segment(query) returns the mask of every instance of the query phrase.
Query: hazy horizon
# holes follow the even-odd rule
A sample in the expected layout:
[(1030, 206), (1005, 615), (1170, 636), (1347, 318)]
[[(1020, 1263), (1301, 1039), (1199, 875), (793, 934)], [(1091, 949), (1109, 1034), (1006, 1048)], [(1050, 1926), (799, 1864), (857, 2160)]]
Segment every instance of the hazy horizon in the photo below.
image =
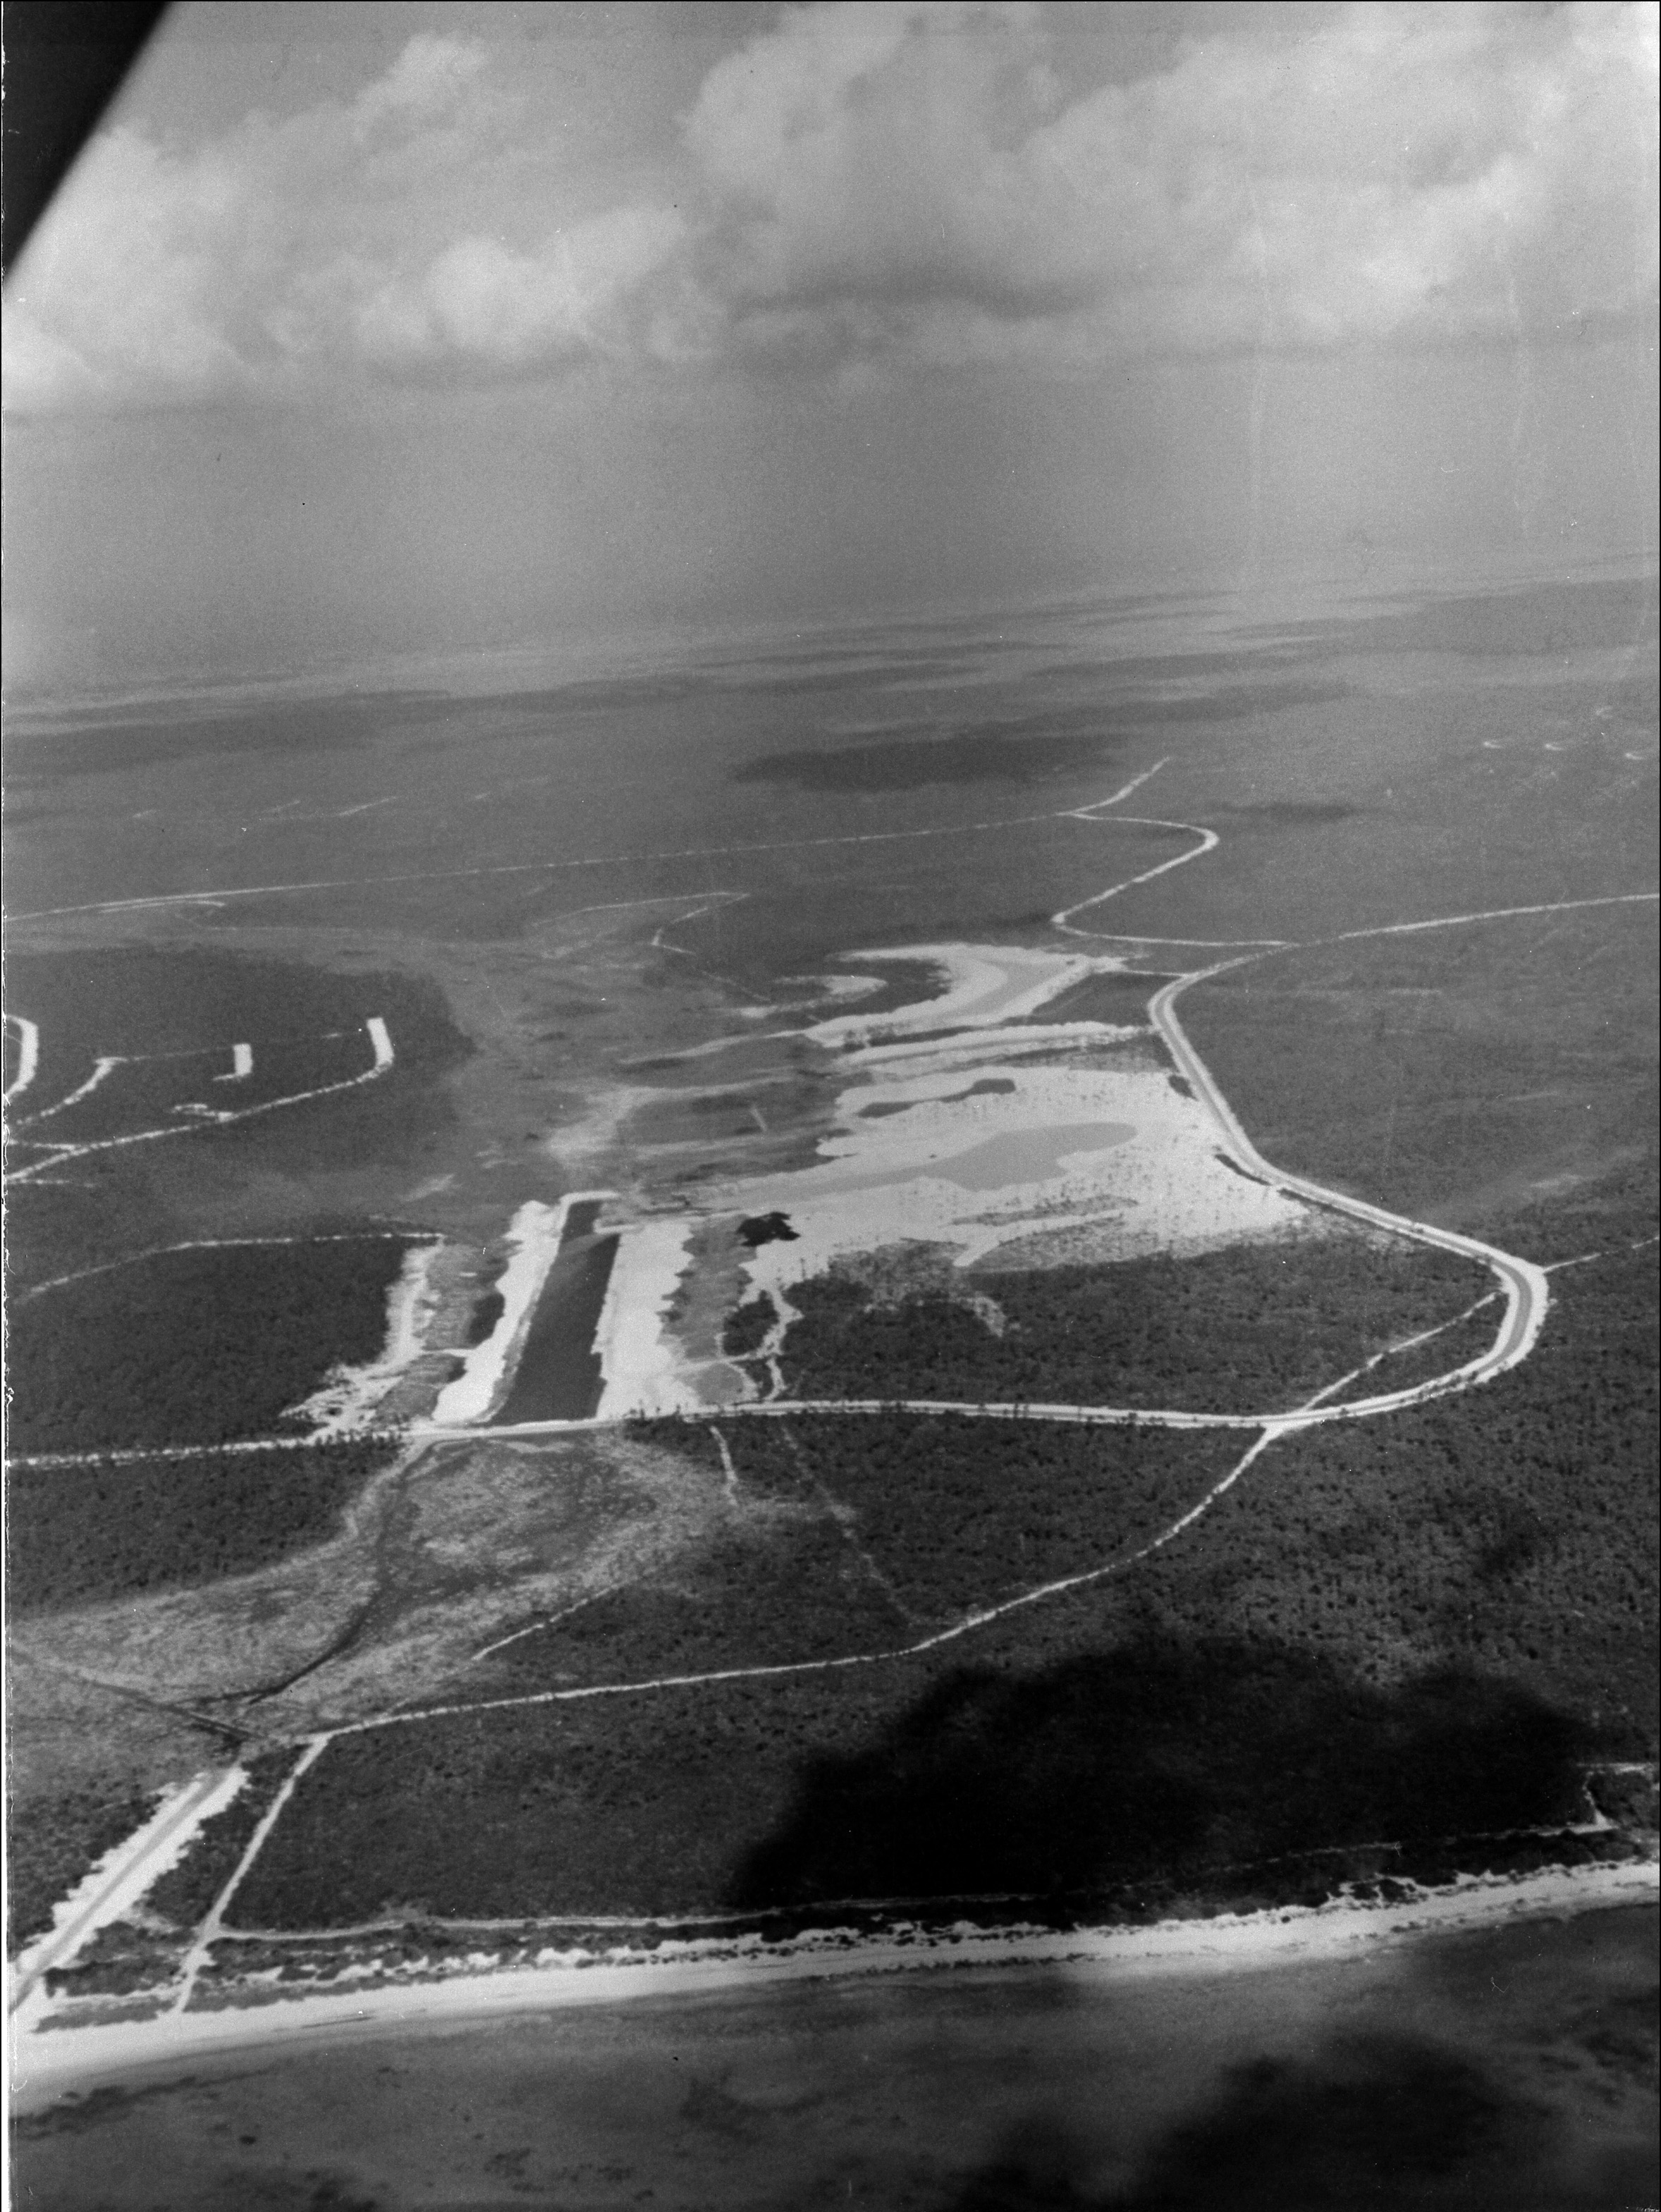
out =
[(182, 681), (313, 678), (332, 669), (688, 629), (786, 624), (1162, 588), (1347, 592), (1652, 562), (1657, 547), (1653, 9), (1172, 7), (503, 8), (403, 4), (175, 8), (8, 283), (8, 658), (14, 693), (33, 696)]

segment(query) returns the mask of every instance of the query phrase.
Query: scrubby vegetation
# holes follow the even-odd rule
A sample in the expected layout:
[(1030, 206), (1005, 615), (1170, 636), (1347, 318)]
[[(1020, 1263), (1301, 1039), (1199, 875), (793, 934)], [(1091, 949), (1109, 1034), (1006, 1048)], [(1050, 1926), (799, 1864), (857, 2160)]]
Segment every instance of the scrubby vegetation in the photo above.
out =
[(764, 1293), (739, 1305), (730, 1314), (722, 1330), (721, 1343), (723, 1351), (732, 1357), (741, 1358), (755, 1353), (778, 1318), (771, 1297)]
[(40, 1066), (31, 1096), (44, 1105), (84, 1079), (96, 1054), (186, 1055), (223, 1048), (240, 1040), (253, 1043), (257, 1071), (260, 1052), (328, 1041), (327, 1032), (360, 1030), (368, 1015), (380, 1014), (401, 1034), (400, 1057), (428, 1070), (465, 1055), (467, 1043), (448, 1022), (441, 997), (432, 985), (398, 972), (348, 973), (295, 963), (184, 946), (130, 945), (94, 950), (15, 954), (8, 963), (11, 1003), (40, 1026)]
[[(1654, 1755), (1655, 1461), (1649, 1252), (1625, 1252), (1556, 1276), (1547, 1333), (1533, 1358), (1494, 1384), (1413, 1413), (1283, 1440), (1177, 1542), (1120, 1576), (1010, 1614), (922, 1656), (460, 1715), (340, 1739), (303, 1785), (236, 1909), (241, 1925), (324, 1926), (411, 1911), (448, 1916), (826, 1912), (842, 1898), (910, 1899), (952, 1917), (966, 1893), (995, 1917), (1132, 1917), (1319, 1899), (1338, 1887), (1584, 1860), (1586, 1761)], [(646, 1590), (618, 1592), (505, 1653), (490, 1689), (563, 1688), (895, 1650), (944, 1620), (1136, 1544), (1204, 1489), (1240, 1442), (1229, 1437), (1179, 1479), (1170, 1436), (893, 1414), (727, 1423), (740, 1496), (772, 1511), (771, 1530)], [(691, 1453), (714, 1449), (695, 1428), (652, 1423), (653, 1441)]]
[(269, 1245), (206, 1247), (161, 1254), (69, 1283), (16, 1306), (9, 1349), (12, 1389), (11, 1449), (22, 1454), (214, 1443), (271, 1432), (337, 1363), (364, 1363), (379, 1353), (385, 1338), (387, 1293), (402, 1265), (405, 1241), (392, 1236)]
[(853, 1270), (835, 1270), (791, 1290), (802, 1317), (786, 1334), (781, 1360), (789, 1395), (808, 1400), (879, 1396), (1155, 1407), (1251, 1413), (1296, 1404), (1375, 1352), (1455, 1316), (1492, 1284), (1483, 1269), (1448, 1253), (1343, 1233), (1274, 1243), (1243, 1243), (1192, 1258), (1153, 1257), (1108, 1265), (1007, 1273), (979, 1268), (964, 1283), (1001, 1311), (1001, 1327), (992, 1326), (963, 1295), (876, 1297)]
[(893, 1413), (734, 1423), (728, 1443), (741, 1486), (771, 1499), (838, 1514), (886, 1587), (922, 1626), (935, 1625), (1129, 1553), (1150, 1540), (1201, 1498), (1244, 1448), (1238, 1436)]
[(9, 1482), (8, 1560), (9, 1606), (20, 1615), (110, 1601), (171, 1586), (188, 1586), (255, 1570), (328, 1535), (366, 1480), (394, 1455), (395, 1447), (382, 1440), (347, 1440), (299, 1449), (169, 1457), (68, 1468), (13, 1468)]
[(1331, 1655), (1366, 1680), (1386, 1684), (1412, 1668), (1445, 1660), (1514, 1680), (1599, 1729), (1622, 1756), (1652, 1759), (1657, 1752), (1657, 1386), (1654, 1355), (1656, 1281), (1652, 1249), (1628, 1252), (1553, 1275), (1553, 1305), (1540, 1346), (1526, 1363), (1482, 1389), (1379, 1420), (1324, 1427), (1281, 1443), (1174, 1549), (1139, 1569), (1134, 1595), (1142, 1619), (1175, 1635), (1225, 1627), (1244, 1637), (1285, 1639)]
[[(895, 1415), (733, 1422), (725, 1428), (745, 1518), (742, 1535), (728, 1537), (665, 1576), (614, 1590), (507, 1648), (492, 1664), (491, 1683), (520, 1690), (651, 1678), (746, 1665), (785, 1664), (906, 1647), (979, 1608), (1133, 1552), (1191, 1505), (1241, 1450), (1238, 1437)], [(701, 1425), (661, 1420), (635, 1425), (634, 1434), (719, 1470), (713, 1438)]]
[[(1580, 1730), (1524, 1692), (1466, 1674), (1435, 1672), (1386, 1692), (1359, 1683), (1330, 1662), (1267, 1644), (1204, 1638), (1189, 1644), (1141, 1638), (1035, 1671), (925, 1664), (723, 1684), (448, 1717), (338, 1739), (303, 1782), (232, 1909), (239, 1926), (318, 1927), (414, 1911), (449, 1917), (754, 1911), (858, 1898), (952, 1914), (956, 1899), (1041, 1899), (1064, 1916), (1091, 1914), (1104, 1898), (1141, 1917), (1208, 1897), (1255, 1902), (1326, 1889), (1351, 1872), (1343, 1847), (1465, 1836), (1427, 1853), (1444, 1875), (1504, 1853), (1492, 1832), (1564, 1820), (1579, 1806)], [(1318, 1848), (1335, 1853), (1323, 1872), (1311, 1863)]]
[(1655, 908), (1639, 906), (1500, 922), (1288, 951), (1257, 960), (1189, 991), (1180, 1002), (1181, 1020), (1256, 1144), (1272, 1162), (1420, 1217), (1435, 1207), (1481, 1232), (1509, 1216), (1532, 1183), (1551, 1182), (1556, 1194), (1642, 1158), (1653, 1122), (1656, 1064)]
[(202, 1824), (177, 1864), (160, 1877), (142, 1901), (143, 1909), (180, 1929), (192, 1928), (206, 1915), (225, 1887), (257, 1828), (301, 1754), (293, 1747), (252, 1757), (247, 1763), (247, 1779), (235, 1798), (221, 1813)]
[[(9, 1003), (40, 1026), (40, 1066), (31, 1091), (17, 1102), (13, 1136), (83, 1143), (178, 1122), (189, 1134), (82, 1156), (72, 1179), (17, 1186), (9, 1226), (9, 1265), (21, 1286), (192, 1234), (198, 1187), (228, 1190), (268, 1174), (312, 1178), (329, 1170), (416, 1158), (451, 1115), (440, 1079), (471, 1050), (431, 981), (397, 972), (350, 973), (191, 947), (132, 945), (94, 951), (14, 954), (8, 963)], [(372, 1062), (363, 1025), (374, 1014), (386, 1019), (397, 1058), (385, 1078), (246, 1120), (217, 1126), (174, 1109), (204, 1103), (227, 1111), (360, 1075)], [(97, 1057), (126, 1056), (105, 1082), (66, 1112), (32, 1129), (27, 1117), (63, 1099), (91, 1075)], [(244, 1082), (219, 1084), (236, 1042), (252, 1046), (253, 1072)]]
[(887, 1650), (910, 1644), (928, 1630), (892, 1594), (851, 1528), (844, 1529), (823, 1506), (781, 1516), (763, 1538), (719, 1541), (663, 1578), (614, 1589), (509, 1645), (478, 1674), (492, 1695), (601, 1683), (653, 1680), (755, 1665), (786, 1665)]
[(1502, 1306), (1497, 1293), (1481, 1310), (1451, 1323), (1425, 1340), (1366, 1369), (1342, 1389), (1332, 1394), (1330, 1403), (1340, 1404), (1409, 1389), (1447, 1375), (1488, 1352), (1494, 1341)]
[(80, 1789), (29, 1797), (26, 1818), (13, 1818), (9, 1824), (6, 1868), (9, 1953), (13, 1954), (52, 1927), (55, 1905), (100, 1858), (131, 1834), (156, 1808), (157, 1795), (137, 1790)]

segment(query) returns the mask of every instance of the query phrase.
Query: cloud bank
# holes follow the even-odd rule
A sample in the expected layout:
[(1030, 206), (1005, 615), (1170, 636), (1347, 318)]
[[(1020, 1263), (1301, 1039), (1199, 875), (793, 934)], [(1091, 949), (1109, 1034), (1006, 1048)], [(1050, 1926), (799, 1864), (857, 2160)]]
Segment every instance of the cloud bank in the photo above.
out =
[(1634, 319), (1657, 296), (1655, 6), (1359, 5), (1183, 43), (1165, 69), (1124, 82), (1069, 83), (1039, 8), (842, 4), (794, 9), (711, 68), (654, 177), (610, 206), (579, 205), (549, 153), (547, 124), (480, 40), (423, 33), (357, 97), (276, 122), (256, 114), (215, 142), (185, 147), (120, 125), (94, 140), (10, 286), (5, 351), (10, 403), (25, 411), (313, 393), (389, 379), (459, 382), (558, 373), (586, 362), (630, 375), (730, 368), (885, 376), (995, 365), (1074, 374), (1127, 355), (1555, 338)]

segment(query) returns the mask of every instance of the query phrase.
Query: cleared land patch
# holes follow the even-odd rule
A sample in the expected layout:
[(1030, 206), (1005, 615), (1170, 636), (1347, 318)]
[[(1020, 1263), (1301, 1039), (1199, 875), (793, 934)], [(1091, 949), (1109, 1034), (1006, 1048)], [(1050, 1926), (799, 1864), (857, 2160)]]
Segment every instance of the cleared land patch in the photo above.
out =
[(534, 1443), (493, 1438), (433, 1446), (392, 1462), (337, 1533), (248, 1571), (193, 1589), (158, 1585), (133, 1598), (32, 1621), (28, 1640), (44, 1661), (119, 1680), (147, 1698), (189, 1705), (215, 1698), (215, 1711), (267, 1741), (370, 1717), (412, 1701), (476, 1693), (481, 1651), (601, 1593), (660, 1572), (725, 1530), (740, 1529), (761, 1508), (731, 1496), (718, 1465), (634, 1437), (609, 1434)]

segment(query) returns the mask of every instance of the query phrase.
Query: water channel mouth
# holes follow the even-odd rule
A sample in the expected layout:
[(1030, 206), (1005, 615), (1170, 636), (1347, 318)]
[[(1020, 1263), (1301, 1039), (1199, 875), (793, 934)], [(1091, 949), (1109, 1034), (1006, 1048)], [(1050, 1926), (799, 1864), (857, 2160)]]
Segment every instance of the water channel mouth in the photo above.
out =
[(599, 1235), (594, 1231), (601, 1201), (590, 1200), (569, 1206), (558, 1247), (526, 1331), (511, 1387), (491, 1425), (505, 1425), (528, 1421), (591, 1418), (597, 1410), (604, 1383), (602, 1363), (592, 1345), (619, 1242), (618, 1234)]

